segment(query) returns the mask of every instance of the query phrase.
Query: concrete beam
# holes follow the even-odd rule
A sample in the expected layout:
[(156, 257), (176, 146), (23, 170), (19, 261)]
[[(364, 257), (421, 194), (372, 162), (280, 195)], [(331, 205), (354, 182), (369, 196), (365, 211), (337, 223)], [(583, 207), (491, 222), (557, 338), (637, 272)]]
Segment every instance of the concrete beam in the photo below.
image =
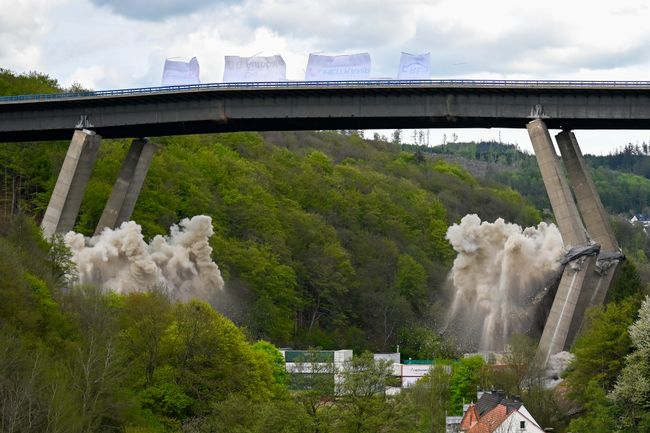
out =
[(139, 139), (133, 141), (125, 159), (99, 222), (95, 231), (95, 235), (99, 235), (107, 227), (113, 229), (118, 227), (124, 222), (130, 219), (154, 154), (156, 150), (156, 146), (145, 139)]
[(539, 118), (528, 123), (527, 127), (540, 169), (545, 187), (551, 204), (556, 221), (566, 248), (585, 244), (588, 240), (587, 235), (571, 192), (545, 123)]
[(72, 230), (76, 221), (85, 190), (93, 169), (101, 142), (101, 137), (90, 130), (76, 130), (74, 133), (41, 225), (44, 235), (48, 238), (57, 233), (65, 233)]

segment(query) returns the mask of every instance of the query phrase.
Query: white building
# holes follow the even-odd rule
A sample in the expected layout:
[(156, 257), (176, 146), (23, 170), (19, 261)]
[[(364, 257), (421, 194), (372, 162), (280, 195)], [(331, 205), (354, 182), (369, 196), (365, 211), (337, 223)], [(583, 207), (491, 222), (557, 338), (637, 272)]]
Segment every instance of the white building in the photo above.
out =
[[(316, 374), (321, 377), (328, 375), (332, 377), (335, 388), (341, 383), (342, 377), (340, 373), (344, 370), (345, 363), (351, 360), (353, 356), (353, 350), (301, 350), (281, 349), (280, 351), (285, 359), (285, 369), (295, 380), (291, 380), (297, 389), (309, 387), (310, 377), (316, 378)], [(374, 354), (373, 357), (376, 362), (380, 361), (389, 362), (393, 377), (398, 378), (399, 385), (388, 387), (385, 392), (389, 395), (398, 394), (402, 389), (414, 386), (417, 381), (429, 373), (433, 367), (432, 361), (415, 361), (409, 360), (402, 364), (399, 351), (394, 353), (382, 353)], [(448, 374), (451, 374), (451, 365), (441, 365)]]
[(494, 391), (487, 393), (483, 393), (475, 404), (470, 404), (467, 410), (466, 410), (460, 423), (459, 430), (465, 433), (544, 433), (544, 431), (534, 419), (524, 406), (520, 400), (507, 398), (502, 391)]
[(635, 214), (629, 221), (633, 224), (639, 224), (646, 228), (650, 227), (650, 215), (640, 214)]
[(285, 369), (291, 376), (290, 387), (296, 389), (312, 389), (318, 382), (322, 387), (326, 381), (334, 394), (339, 394), (339, 385), (343, 382), (342, 372), (346, 362), (351, 360), (353, 356), (353, 350), (339, 350), (335, 351), (329, 350), (297, 350), (281, 349), (280, 351), (285, 359)]

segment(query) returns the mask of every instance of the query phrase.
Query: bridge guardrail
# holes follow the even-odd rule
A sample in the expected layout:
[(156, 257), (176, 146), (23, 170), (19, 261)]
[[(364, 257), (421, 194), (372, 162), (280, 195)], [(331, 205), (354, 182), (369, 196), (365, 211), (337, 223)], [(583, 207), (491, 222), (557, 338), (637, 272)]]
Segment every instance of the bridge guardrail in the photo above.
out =
[(586, 81), (564, 80), (477, 80), (455, 79), (425, 80), (410, 80), (376, 79), (377, 80), (347, 81), (298, 81), (215, 83), (119, 89), (80, 92), (8, 96), (0, 97), (0, 102), (36, 101), (108, 96), (136, 95), (153, 94), (171, 92), (208, 90), (215, 89), (246, 89), (321, 88), (378, 87), (376, 86), (393, 87), (426, 86), (435, 87), (453, 86), (464, 87), (494, 87), (565, 88), (583, 88), (587, 87), (600, 88), (650, 88), (650, 81)]

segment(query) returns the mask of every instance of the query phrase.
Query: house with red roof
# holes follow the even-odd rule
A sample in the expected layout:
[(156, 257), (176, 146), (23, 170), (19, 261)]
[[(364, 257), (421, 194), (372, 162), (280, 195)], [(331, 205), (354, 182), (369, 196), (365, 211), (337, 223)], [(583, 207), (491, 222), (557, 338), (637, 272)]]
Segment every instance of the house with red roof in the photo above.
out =
[(475, 404), (470, 404), (464, 414), (459, 427), (460, 431), (466, 433), (544, 433), (544, 431), (526, 409), (520, 400), (507, 398), (505, 394), (501, 391), (493, 391), (488, 393), (483, 393)]

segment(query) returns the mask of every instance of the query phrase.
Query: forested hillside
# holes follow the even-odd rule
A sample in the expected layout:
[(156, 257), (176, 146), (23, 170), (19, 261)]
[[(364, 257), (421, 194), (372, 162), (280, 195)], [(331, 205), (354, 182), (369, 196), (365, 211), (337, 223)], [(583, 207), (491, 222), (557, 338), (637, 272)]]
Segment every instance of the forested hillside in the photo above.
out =
[(632, 173), (646, 178), (650, 178), (650, 149), (648, 143), (644, 142), (641, 145), (629, 143), (614, 152), (612, 152), (608, 155), (601, 156), (587, 155), (587, 159), (593, 167), (605, 167), (614, 170)]
[[(221, 266), (226, 282), (226, 292), (217, 305), (251, 333), (283, 345), (367, 348), (386, 351), (400, 342), (404, 350), (417, 352), (420, 342), (411, 343), (402, 337), (441, 318), (437, 306), (443, 295), (441, 290), (454, 254), (444, 238), (448, 225), (471, 211), (490, 221), (500, 217), (526, 225), (536, 223), (539, 214), (509, 188), (484, 186), (462, 169), (439, 160), (421, 161), (383, 141), (376, 142), (332, 132), (307, 133), (249, 133), (165, 138), (155, 139), (159, 146), (133, 217), (143, 228), (146, 237), (166, 233), (170, 225), (185, 217), (201, 214), (212, 215), (216, 233), (212, 240), (215, 261)], [(5, 197), (16, 197), (17, 207), (37, 217), (41, 216), (65, 152), (66, 143), (28, 143), (3, 146), (0, 151), (13, 178), (5, 181)], [(105, 140), (82, 206), (78, 230), (91, 235), (102, 211), (129, 142)]]
[[(604, 156), (584, 155), (590, 167), (593, 178), (604, 205), (611, 214), (647, 213), (650, 208), (650, 160), (647, 143), (640, 147), (629, 144), (620, 149)], [(550, 208), (534, 155), (522, 151), (513, 145), (487, 141), (476, 143), (449, 143), (445, 145), (430, 147), (404, 145), (404, 147), (412, 151), (437, 155), (454, 155), (470, 161), (481, 161), (490, 166), (485, 171), (485, 178), (510, 186), (528, 199), (539, 209)]]

